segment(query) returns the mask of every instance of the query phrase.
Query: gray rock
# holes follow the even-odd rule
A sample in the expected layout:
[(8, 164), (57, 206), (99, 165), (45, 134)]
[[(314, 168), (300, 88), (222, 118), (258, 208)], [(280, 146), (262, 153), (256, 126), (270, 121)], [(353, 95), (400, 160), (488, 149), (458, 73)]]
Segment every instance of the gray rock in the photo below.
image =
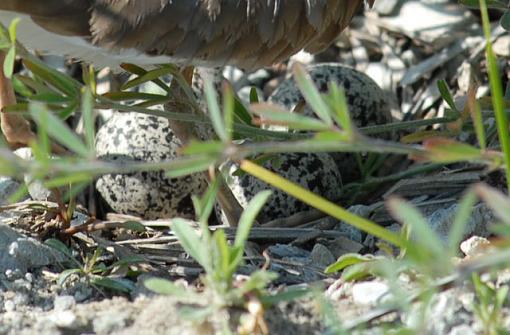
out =
[(272, 257), (281, 258), (289, 258), (294, 257), (307, 258), (310, 256), (310, 252), (301, 248), (298, 247), (285, 244), (276, 244), (268, 247), (267, 250), (272, 256)]
[(5, 276), (8, 281), (14, 281), (23, 277), (23, 273), (18, 269), (17, 268), (15, 269), (7, 269), (5, 272)]
[[(447, 0), (439, 1), (409, 0), (407, 1), (402, 1), (402, 5), (399, 9), (399, 15), (380, 18), (380, 23), (392, 30), (408, 36), (414, 40), (426, 43), (435, 50), (439, 50), (457, 39), (462, 38), (458, 33), (463, 32), (466, 36), (469, 27), (474, 21), (467, 8), (463, 6), (458, 6)], [(457, 34), (451, 34), (454, 30)], [(377, 1), (382, 3), (383, 1)]]
[(5, 205), (9, 203), (9, 197), (10, 197), (21, 187), (21, 183), (11, 178), (7, 177), (0, 176), (0, 205)]
[[(97, 189), (104, 199), (116, 212), (141, 216), (147, 219), (165, 218), (178, 216), (191, 218), (194, 214), (190, 195), (202, 193), (207, 184), (203, 176), (198, 174), (179, 178), (171, 178), (166, 176), (164, 170), (156, 172), (141, 172), (126, 174), (110, 174), (102, 176), (96, 182)], [(175, 158), (181, 143), (173, 134), (166, 118), (152, 116), (135, 113), (117, 113), (101, 127), (97, 134), (96, 149), (98, 158), (108, 161), (114, 161), (124, 164), (137, 161), (150, 162), (158, 162)]]
[(17, 270), (24, 274), (30, 269), (38, 268), (49, 265), (65, 261), (65, 256), (61, 254), (56, 250), (44, 245), (35, 239), (24, 236), (6, 225), (0, 224), (0, 272), (4, 272), (9, 269), (13, 270)]
[[(55, 201), (54, 195), (53, 195), (52, 191), (45, 187), (44, 187), (42, 182), (38, 180), (35, 180), (33, 176), (26, 174), (24, 177), (24, 181), (28, 189), (28, 192), (33, 200), (44, 201), (50, 200), (51, 201)], [(34, 158), (31, 148), (24, 147), (26, 148), (21, 148), (17, 149), (14, 153), (21, 158), (25, 160), (33, 160)]]
[[(486, 237), (491, 234), (490, 227), (490, 223), (494, 222), (494, 216), (492, 212), (483, 202), (473, 207), (471, 214), (468, 220), (465, 224), (465, 228), (463, 238), (466, 238), (470, 236), (475, 235), (482, 237)], [(440, 239), (441, 239), (446, 243), (452, 225), (455, 219), (458, 209), (458, 204), (455, 204), (449, 207), (437, 210), (427, 217), (427, 220), (432, 229), (436, 232)]]
[(76, 302), (80, 303), (85, 301), (90, 298), (93, 294), (93, 288), (88, 285), (87, 283), (81, 282), (80, 283), (74, 284), (72, 288), (70, 288), (69, 292), (65, 292), (69, 295), (72, 291), (73, 292), (73, 296)]
[(27, 282), (32, 283), (34, 282), (34, 275), (32, 273), (28, 272), (29, 273), (26, 273), (24, 277)]
[(32, 289), (32, 284), (23, 278), (24, 279), (19, 278), (21, 279), (16, 279), (12, 284), (12, 289), (13, 289), (18, 292), (22, 292), (26, 293), (31, 291), (30, 290)]
[(313, 264), (320, 267), (326, 267), (335, 262), (335, 257), (329, 249), (325, 246), (322, 244), (318, 243), (314, 245), (314, 246), (311, 253), (310, 258)]
[(328, 242), (327, 245), (328, 249), (330, 250), (334, 257), (334, 258), (338, 258), (348, 253), (358, 253), (364, 248), (363, 244), (348, 238), (342, 237), (338, 237), (333, 240)]

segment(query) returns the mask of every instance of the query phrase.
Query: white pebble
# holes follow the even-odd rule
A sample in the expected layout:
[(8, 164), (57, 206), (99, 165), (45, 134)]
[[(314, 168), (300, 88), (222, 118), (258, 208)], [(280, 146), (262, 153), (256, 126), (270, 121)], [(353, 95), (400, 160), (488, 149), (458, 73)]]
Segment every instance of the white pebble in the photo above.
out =
[(377, 281), (371, 281), (369, 282), (363, 282), (354, 284), (352, 288), (352, 294), (353, 300), (356, 304), (363, 305), (373, 305), (379, 302), (383, 297), (389, 293), (389, 286), (383, 282)]

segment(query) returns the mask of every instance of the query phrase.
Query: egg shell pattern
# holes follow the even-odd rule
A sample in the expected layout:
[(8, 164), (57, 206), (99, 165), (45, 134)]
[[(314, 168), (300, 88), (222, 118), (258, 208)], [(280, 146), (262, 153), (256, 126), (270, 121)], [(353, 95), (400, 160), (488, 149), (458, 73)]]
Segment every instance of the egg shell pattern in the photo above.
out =
[[(319, 91), (324, 92), (328, 92), (328, 83), (333, 82), (344, 88), (345, 93), (350, 115), (357, 127), (362, 127), (385, 123), (392, 119), (389, 103), (383, 90), (368, 76), (354, 69), (334, 63), (323, 63), (309, 66), (306, 69)], [(302, 95), (293, 78), (289, 78), (281, 83), (275, 90), (269, 98), (269, 102), (284, 106), (287, 110), (292, 111), (298, 103), (304, 100)], [(304, 108), (303, 114), (310, 116), (315, 116), (315, 114), (308, 106)]]
[[(140, 172), (125, 174), (110, 174), (101, 176), (96, 183), (96, 188), (113, 210), (120, 213), (138, 215), (148, 219), (168, 218), (178, 216), (192, 218), (193, 214), (191, 195), (203, 192), (207, 186), (205, 178), (200, 173), (180, 178), (168, 178), (162, 170), (157, 172)], [(169, 121), (165, 118), (135, 113), (116, 113), (98, 130), (96, 142), (96, 151), (97, 157), (103, 160), (121, 162), (126, 165), (133, 161), (156, 162), (173, 159), (178, 156), (176, 150), (180, 147), (180, 142), (174, 135), (169, 126)]]
[[(383, 90), (368, 76), (354, 69), (333, 63), (323, 63), (309, 66), (308, 65), (307, 70), (315, 85), (321, 93), (326, 93), (328, 90), (328, 83), (333, 82), (344, 88), (347, 104), (351, 118), (357, 127), (362, 127), (388, 123), (392, 120), (390, 104)], [(293, 78), (289, 78), (281, 83), (269, 98), (269, 102), (283, 106), (286, 110), (293, 111), (298, 104), (305, 100)], [(337, 164), (345, 184), (361, 178), (355, 156), (351, 154), (339, 153), (330, 153)], [(305, 106), (302, 111), (304, 115), (317, 117), (309, 106)]]
[[(278, 155), (264, 163), (264, 167), (302, 186), (307, 189), (328, 199), (333, 200), (338, 199), (341, 193), (341, 177), (332, 158), (328, 154), (294, 153), (286, 153)], [(276, 189), (262, 181), (248, 174), (236, 174), (238, 166), (232, 163), (228, 163), (222, 167), (221, 171), (228, 175), (228, 183), (235, 197), (243, 207), (258, 193), (263, 190), (272, 189), (273, 193), (268, 202), (262, 210), (258, 218), (259, 222), (262, 223), (279, 218), (284, 218), (302, 211), (309, 209), (309, 206), (282, 191)]]

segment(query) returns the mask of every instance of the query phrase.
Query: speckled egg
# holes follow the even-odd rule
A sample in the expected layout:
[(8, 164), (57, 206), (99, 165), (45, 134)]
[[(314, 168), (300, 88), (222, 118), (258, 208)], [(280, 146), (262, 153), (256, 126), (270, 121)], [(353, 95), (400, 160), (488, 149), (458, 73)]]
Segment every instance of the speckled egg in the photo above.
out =
[[(385, 123), (391, 120), (391, 113), (389, 103), (383, 90), (368, 76), (352, 68), (347, 67), (334, 63), (324, 63), (309, 66), (306, 68), (319, 92), (328, 92), (328, 83), (333, 82), (344, 88), (348, 106), (351, 117), (358, 127), (362, 127), (372, 125)], [(282, 105), (287, 109), (292, 111), (298, 103), (304, 100), (303, 96), (299, 90), (293, 78), (289, 78), (281, 83), (275, 90), (269, 98), (270, 102)], [(303, 112), (305, 115), (314, 116), (314, 112), (306, 105)]]
[[(147, 219), (169, 218), (177, 216), (191, 218), (194, 214), (190, 195), (202, 193), (207, 186), (205, 178), (199, 174), (192, 175), (181, 178), (168, 178), (163, 170), (159, 172), (139, 172), (127, 174), (110, 174), (101, 176), (96, 183), (96, 187), (103, 198), (113, 210), (120, 213), (137, 215)], [(136, 113), (116, 113), (98, 130), (96, 142), (96, 153), (98, 158), (109, 161), (120, 161), (125, 164), (134, 161), (156, 162), (171, 159), (177, 156), (176, 150), (180, 147), (180, 142), (174, 135), (170, 129), (168, 119)]]
[[(339, 65), (335, 63), (324, 63), (320, 64), (312, 65), (306, 68), (319, 92), (328, 92), (328, 82), (334, 82), (344, 89), (351, 118), (357, 127), (362, 127), (388, 123), (392, 120), (390, 104), (383, 90), (368, 76), (351, 68)], [(269, 102), (281, 105), (287, 110), (292, 111), (300, 102), (305, 101), (293, 78), (289, 78), (281, 83), (275, 90), (269, 98)], [(360, 177), (355, 156), (341, 153), (331, 153), (346, 184)], [(306, 115), (315, 117), (315, 113), (307, 106), (301, 111)]]
[[(308, 153), (286, 153), (274, 156), (264, 163), (264, 167), (296, 183), (313, 192), (333, 201), (338, 199), (341, 193), (341, 176), (331, 156), (323, 153), (316, 154)], [(302, 211), (309, 209), (309, 206), (282, 191), (275, 189), (264, 182), (246, 173), (240, 174), (234, 173), (239, 170), (237, 165), (230, 163), (223, 166), (221, 170), (228, 175), (228, 183), (234, 195), (241, 206), (245, 207), (254, 196), (261, 191), (269, 189), (273, 190), (273, 194), (266, 205), (262, 210), (258, 218), (261, 223), (280, 218), (284, 218)]]

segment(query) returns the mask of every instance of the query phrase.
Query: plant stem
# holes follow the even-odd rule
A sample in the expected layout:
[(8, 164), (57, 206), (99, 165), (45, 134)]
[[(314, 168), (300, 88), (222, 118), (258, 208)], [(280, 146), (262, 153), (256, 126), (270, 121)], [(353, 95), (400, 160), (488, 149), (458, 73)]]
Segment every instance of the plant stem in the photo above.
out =
[(277, 188), (282, 190), (309, 205), (320, 210), (329, 215), (345, 222), (367, 233), (384, 240), (396, 246), (401, 247), (405, 245), (405, 241), (402, 240), (400, 236), (386, 229), (371, 221), (351, 213), (345, 209), (322, 197), (313, 193), (302, 187), (264, 168), (248, 160), (242, 160), (240, 166), (241, 169), (248, 173)]
[(485, 0), (479, 0), (482, 18), (483, 28), (486, 40), (486, 53), (488, 65), (488, 73), (490, 82), (492, 102), (493, 106), (498, 130), (499, 140), (503, 151), (507, 184), (507, 190), (510, 190), (510, 137), (508, 129), (508, 119), (505, 110), (505, 103), (500, 75), (495, 55), (492, 48), (491, 35), (491, 29), (489, 21), (488, 12)]

